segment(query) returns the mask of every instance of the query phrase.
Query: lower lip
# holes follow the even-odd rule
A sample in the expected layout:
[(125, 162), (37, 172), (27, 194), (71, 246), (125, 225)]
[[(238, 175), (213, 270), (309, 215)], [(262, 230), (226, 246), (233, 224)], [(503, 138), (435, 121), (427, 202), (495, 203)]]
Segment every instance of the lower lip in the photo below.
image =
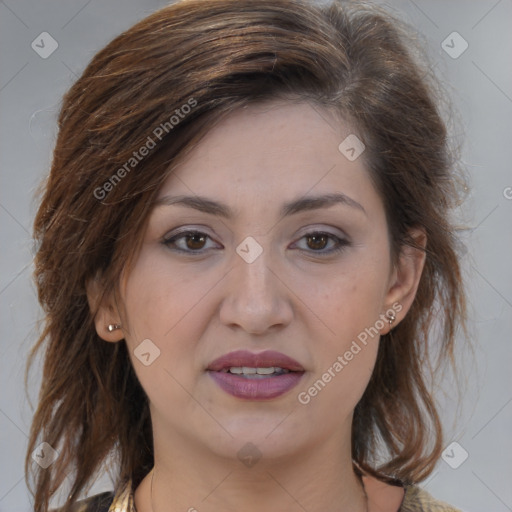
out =
[(305, 372), (291, 372), (271, 377), (260, 379), (251, 379), (232, 374), (228, 372), (214, 371), (208, 371), (210, 375), (219, 386), (226, 392), (236, 397), (251, 400), (262, 400), (271, 399), (283, 395), (297, 385)]

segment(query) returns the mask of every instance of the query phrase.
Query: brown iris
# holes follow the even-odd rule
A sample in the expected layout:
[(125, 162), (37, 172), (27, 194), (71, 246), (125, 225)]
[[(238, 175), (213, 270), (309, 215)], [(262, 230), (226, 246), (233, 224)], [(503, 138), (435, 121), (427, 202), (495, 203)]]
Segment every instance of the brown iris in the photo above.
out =
[(195, 250), (202, 249), (206, 241), (206, 236), (203, 234), (198, 233), (194, 233), (186, 236), (186, 245), (188, 249)]
[[(328, 235), (324, 234), (313, 234), (307, 236), (308, 244), (310, 248), (315, 250), (324, 249), (328, 242)], [(312, 241), (311, 245), (310, 241)]]

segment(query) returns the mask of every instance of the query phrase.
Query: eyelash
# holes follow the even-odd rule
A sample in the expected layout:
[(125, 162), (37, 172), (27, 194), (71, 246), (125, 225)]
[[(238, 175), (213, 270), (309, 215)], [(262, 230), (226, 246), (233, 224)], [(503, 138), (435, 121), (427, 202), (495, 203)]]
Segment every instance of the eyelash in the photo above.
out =
[[(319, 250), (319, 251), (303, 249), (298, 249), (300, 250), (322, 256), (332, 255), (342, 252), (350, 243), (347, 239), (343, 239), (331, 233), (322, 231), (311, 231), (303, 235), (299, 240), (315, 235), (326, 236), (335, 242), (335, 247), (328, 250)], [(188, 230), (176, 234), (162, 240), (163, 244), (173, 251), (193, 255), (202, 255), (211, 249), (191, 250), (186, 250), (171, 246), (178, 240), (192, 236), (197, 235), (202, 235), (209, 239), (212, 239), (206, 233), (195, 230)]]

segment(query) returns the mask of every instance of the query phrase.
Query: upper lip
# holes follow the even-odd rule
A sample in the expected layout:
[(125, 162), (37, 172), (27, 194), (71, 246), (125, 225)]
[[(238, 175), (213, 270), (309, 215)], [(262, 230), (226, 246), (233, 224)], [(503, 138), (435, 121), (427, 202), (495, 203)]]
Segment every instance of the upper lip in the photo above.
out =
[(295, 360), (286, 355), (276, 351), (269, 350), (257, 353), (253, 353), (245, 350), (238, 350), (226, 354), (216, 359), (208, 365), (207, 370), (216, 371), (220, 371), (226, 368), (237, 367), (249, 367), (253, 368), (272, 367), (278, 367), (283, 369), (287, 369), (291, 371), (305, 371), (303, 367)]

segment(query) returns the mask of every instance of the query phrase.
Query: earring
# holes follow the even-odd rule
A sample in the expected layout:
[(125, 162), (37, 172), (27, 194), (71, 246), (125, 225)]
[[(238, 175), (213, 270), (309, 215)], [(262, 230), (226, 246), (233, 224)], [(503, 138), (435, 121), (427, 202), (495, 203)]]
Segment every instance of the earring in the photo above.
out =
[(386, 314), (386, 318), (387, 318), (389, 322), (389, 326), (391, 327), (396, 318), (396, 316), (394, 312), (389, 312)]
[(107, 327), (108, 332), (112, 332), (121, 328), (122, 327), (118, 324), (109, 324)]

